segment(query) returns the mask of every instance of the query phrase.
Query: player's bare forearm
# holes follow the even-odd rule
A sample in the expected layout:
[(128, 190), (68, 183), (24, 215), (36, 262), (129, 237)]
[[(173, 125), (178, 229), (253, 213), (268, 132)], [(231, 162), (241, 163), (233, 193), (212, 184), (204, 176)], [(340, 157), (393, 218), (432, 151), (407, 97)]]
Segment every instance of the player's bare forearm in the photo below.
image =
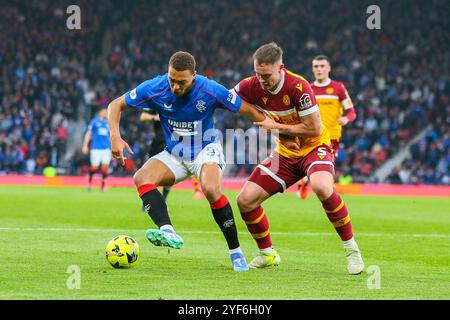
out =
[(85, 155), (86, 154), (89, 152), (89, 143), (91, 139), (92, 134), (90, 130), (88, 130), (85, 135), (83, 142), (82, 151)]
[(312, 114), (304, 117), (302, 117), (302, 123), (294, 125), (286, 125), (280, 124), (279, 132), (286, 135), (304, 137), (312, 137), (319, 136), (322, 131), (322, 124), (319, 111)]
[(123, 149), (126, 148), (129, 153), (133, 155), (133, 152), (127, 143), (121, 138), (120, 133), (120, 119), (122, 110), (125, 110), (127, 107), (124, 96), (120, 96), (122, 97), (117, 98), (110, 103), (108, 107), (108, 120), (110, 131), (111, 150), (113, 157), (119, 161), (123, 166), (125, 163), (125, 158), (123, 154)]
[(125, 102), (125, 97), (122, 95), (111, 102), (108, 106), (108, 120), (110, 131), (111, 138), (112, 137), (116, 136), (120, 137), (120, 122), (121, 112), (127, 108), (127, 106)]
[(85, 135), (84, 138), (83, 143), (83, 147), (88, 147), (89, 145), (89, 144), (92, 134), (90, 130), (88, 130)]
[(249, 103), (245, 101), (243, 101), (240, 110), (239, 108), (239, 113), (249, 118), (254, 122), (262, 121), (267, 117), (262, 112), (258, 110), (253, 106)]
[(265, 119), (264, 121), (255, 123), (255, 124), (268, 130), (278, 130), (279, 134), (284, 135), (302, 137), (310, 137), (319, 136), (322, 131), (322, 125), (319, 111), (315, 113), (302, 117), (302, 123), (297, 124), (293, 125), (282, 124), (275, 121), (269, 118)]

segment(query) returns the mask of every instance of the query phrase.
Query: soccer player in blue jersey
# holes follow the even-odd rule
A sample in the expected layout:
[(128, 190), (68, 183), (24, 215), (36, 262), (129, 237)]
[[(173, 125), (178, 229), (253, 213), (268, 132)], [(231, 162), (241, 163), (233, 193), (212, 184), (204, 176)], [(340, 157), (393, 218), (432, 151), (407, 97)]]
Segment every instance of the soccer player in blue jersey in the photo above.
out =
[(103, 192), (106, 190), (105, 185), (111, 159), (111, 155), (110, 134), (108, 120), (108, 112), (106, 108), (102, 108), (97, 116), (93, 118), (89, 124), (83, 141), (82, 152), (87, 155), (90, 151), (90, 162), (88, 186), (88, 191), (92, 190), (92, 179), (94, 174), (100, 169), (102, 176), (101, 191)]
[(167, 145), (164, 151), (149, 159), (134, 175), (134, 180), (145, 209), (153, 221), (160, 228), (147, 230), (146, 235), (149, 241), (155, 245), (182, 248), (183, 240), (175, 231), (169, 216), (166, 203), (157, 189), (158, 186), (170, 186), (193, 175), (197, 177), (211, 208), (214, 219), (219, 226), (227, 242), (234, 271), (246, 271), (248, 267), (240, 247), (232, 209), (227, 198), (221, 190), (221, 177), (225, 164), (222, 148), (218, 138), (218, 132), (214, 130), (214, 121), (213, 116), (215, 109), (222, 108), (245, 115), (254, 121), (264, 120), (265, 116), (251, 105), (245, 102), (232, 90), (230, 91), (216, 82), (196, 73), (196, 65), (194, 57), (190, 53), (180, 51), (173, 54), (170, 59), (168, 73), (143, 82), (134, 89), (117, 98), (109, 104), (108, 115), (111, 133), (112, 156), (124, 163), (123, 149), (126, 148), (132, 154), (130, 147), (121, 137), (119, 128), (121, 111), (127, 108), (149, 108), (158, 112)]

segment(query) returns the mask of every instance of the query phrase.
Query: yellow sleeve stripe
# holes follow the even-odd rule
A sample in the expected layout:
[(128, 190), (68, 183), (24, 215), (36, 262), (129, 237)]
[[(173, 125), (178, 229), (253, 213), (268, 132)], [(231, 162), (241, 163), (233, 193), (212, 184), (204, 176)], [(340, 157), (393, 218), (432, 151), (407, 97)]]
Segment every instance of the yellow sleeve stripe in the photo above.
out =
[(287, 73), (297, 78), (299, 78), (305, 81), (307, 80), (303, 77), (288, 70), (286, 70)]
[(255, 239), (260, 239), (265, 237), (270, 233), (269, 229), (267, 230), (266, 231), (261, 233), (255, 234), (252, 233), (252, 237)]
[(247, 225), (252, 224), (256, 224), (262, 220), (265, 214), (264, 210), (261, 215), (257, 218), (255, 220), (249, 221), (244, 221)]
[(342, 219), (335, 222), (332, 222), (333, 226), (336, 228), (341, 227), (345, 225), (350, 222), (350, 218), (348, 214), (347, 216)]
[(340, 204), (336, 209), (328, 211), (329, 210), (325, 210), (326, 213), (331, 214), (335, 213), (342, 209), (345, 204), (343, 200), (342, 199)]

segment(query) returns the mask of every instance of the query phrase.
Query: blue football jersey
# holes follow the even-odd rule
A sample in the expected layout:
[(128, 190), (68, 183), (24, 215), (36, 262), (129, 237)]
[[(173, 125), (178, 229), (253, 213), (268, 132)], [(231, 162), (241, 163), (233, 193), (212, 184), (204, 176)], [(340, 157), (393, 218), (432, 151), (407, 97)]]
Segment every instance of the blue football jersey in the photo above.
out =
[(235, 112), (239, 111), (243, 101), (233, 90), (229, 90), (220, 84), (201, 75), (196, 74), (194, 87), (184, 96), (175, 96), (171, 91), (167, 73), (143, 82), (139, 86), (125, 94), (125, 101), (128, 106), (134, 108), (149, 108), (158, 111), (167, 146), (166, 150), (175, 156), (185, 159), (192, 160), (207, 144), (220, 141), (219, 137), (221, 133), (216, 130), (214, 124), (214, 112), (216, 108), (223, 108)]
[(90, 149), (98, 149), (102, 150), (107, 149), (111, 149), (110, 142), (110, 134), (109, 125), (107, 120), (103, 120), (98, 116), (91, 120), (88, 126), (88, 131), (91, 131), (91, 136)]

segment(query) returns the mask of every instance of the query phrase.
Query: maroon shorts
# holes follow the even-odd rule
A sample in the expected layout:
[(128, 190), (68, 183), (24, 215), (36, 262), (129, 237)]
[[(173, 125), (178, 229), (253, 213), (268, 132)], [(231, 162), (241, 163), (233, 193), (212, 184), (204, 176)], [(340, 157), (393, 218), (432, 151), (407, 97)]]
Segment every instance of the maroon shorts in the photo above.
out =
[(328, 145), (323, 145), (314, 149), (304, 157), (298, 158), (288, 158), (274, 152), (254, 169), (248, 180), (255, 183), (263, 188), (267, 192), (272, 195), (278, 192), (283, 192), (292, 185), (305, 176), (310, 176), (313, 172), (322, 171), (330, 172), (334, 177), (334, 159), (333, 150)]
[(340, 141), (338, 140), (332, 139), (331, 142), (331, 147), (333, 151), (334, 156), (335, 160), (338, 156), (339, 149), (340, 143)]

